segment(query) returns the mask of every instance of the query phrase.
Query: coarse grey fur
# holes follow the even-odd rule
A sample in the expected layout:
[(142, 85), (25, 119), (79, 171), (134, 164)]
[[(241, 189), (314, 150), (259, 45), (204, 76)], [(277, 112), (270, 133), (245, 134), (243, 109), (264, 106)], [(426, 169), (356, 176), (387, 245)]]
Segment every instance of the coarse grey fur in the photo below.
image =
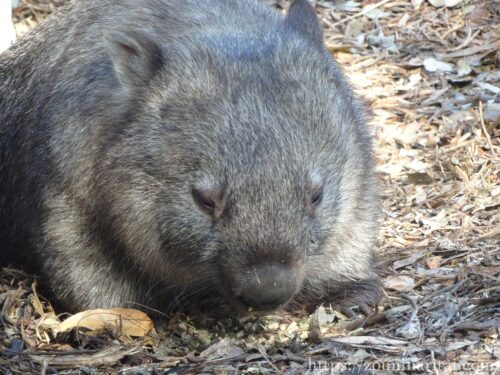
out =
[[(2, 263), (22, 264), (40, 275), (58, 300), (69, 310), (139, 304), (164, 309), (200, 302), (207, 297), (219, 296), (240, 307), (239, 295), (253, 277), (256, 268), (276, 264), (292, 281), (292, 298), (278, 305), (329, 302), (343, 306), (377, 303), (381, 296), (380, 284), (373, 266), (373, 248), (376, 235), (377, 205), (370, 136), (363, 109), (322, 44), (322, 35), (312, 8), (303, 0), (296, 0), (287, 17), (253, 0), (81, 0), (70, 3), (0, 56), (0, 242)], [(321, 202), (310, 203), (314, 193)]]

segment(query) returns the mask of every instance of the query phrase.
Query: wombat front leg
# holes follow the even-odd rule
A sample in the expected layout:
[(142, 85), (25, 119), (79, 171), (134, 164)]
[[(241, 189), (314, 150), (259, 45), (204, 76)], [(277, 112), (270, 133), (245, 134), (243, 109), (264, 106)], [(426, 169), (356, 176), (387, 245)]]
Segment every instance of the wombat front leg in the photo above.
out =
[(358, 307), (364, 314), (368, 315), (372, 313), (376, 307), (383, 299), (383, 290), (381, 281), (376, 277), (359, 280), (352, 280), (340, 282), (336, 280), (325, 281), (320, 285), (306, 285), (303, 292), (297, 298), (292, 305), (292, 307), (296, 306), (305, 305), (308, 310), (313, 310), (321, 304), (330, 305), (336, 310), (342, 312), (350, 317), (356, 317), (356, 315), (352, 310), (353, 307)]
[(61, 194), (47, 200), (48, 211), (47, 218), (43, 228), (44, 236), (38, 250), (42, 256), (42, 282), (50, 282), (50, 288), (57, 300), (64, 301), (63, 308), (71, 312), (81, 309), (96, 308), (121, 307), (139, 302), (137, 288), (132, 270), (121, 272), (116, 259), (111, 259), (109, 254), (104, 253), (95, 231), (88, 227), (88, 220), (77, 207), (72, 205), (69, 198)]

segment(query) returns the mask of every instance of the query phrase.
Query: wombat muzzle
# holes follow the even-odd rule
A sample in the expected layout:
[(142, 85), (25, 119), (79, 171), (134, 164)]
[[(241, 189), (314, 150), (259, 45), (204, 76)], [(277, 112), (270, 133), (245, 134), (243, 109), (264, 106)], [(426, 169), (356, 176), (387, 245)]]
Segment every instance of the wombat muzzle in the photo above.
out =
[(266, 311), (273, 310), (281, 306), (290, 300), (295, 294), (299, 287), (300, 279), (294, 269), (288, 266), (279, 264), (268, 264), (260, 266), (254, 267), (247, 273), (241, 282), (238, 298), (243, 305), (249, 308), (261, 311)]

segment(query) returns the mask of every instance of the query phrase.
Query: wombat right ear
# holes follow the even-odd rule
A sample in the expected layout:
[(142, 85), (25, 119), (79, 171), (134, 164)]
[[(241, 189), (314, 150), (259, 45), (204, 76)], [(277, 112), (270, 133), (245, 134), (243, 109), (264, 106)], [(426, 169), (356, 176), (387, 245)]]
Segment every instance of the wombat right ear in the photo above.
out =
[(125, 90), (134, 90), (142, 86), (153, 77), (153, 76), (162, 66), (164, 62), (163, 54), (160, 46), (148, 37), (136, 32), (115, 32), (104, 36), (105, 45), (112, 62), (117, 77)]
[(321, 28), (313, 6), (309, 2), (308, 0), (294, 0), (289, 9), (286, 21), (290, 27), (300, 32), (320, 48), (323, 48), (323, 36)]

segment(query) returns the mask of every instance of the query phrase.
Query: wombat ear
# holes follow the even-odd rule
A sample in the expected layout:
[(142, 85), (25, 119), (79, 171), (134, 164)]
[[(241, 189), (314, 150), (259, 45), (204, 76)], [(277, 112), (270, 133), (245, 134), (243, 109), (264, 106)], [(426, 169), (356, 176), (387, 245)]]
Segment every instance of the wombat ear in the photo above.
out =
[(288, 13), (286, 21), (289, 26), (306, 36), (316, 45), (321, 48), (323, 47), (323, 34), (314, 9), (308, 0), (295, 0), (290, 7)]
[(104, 40), (107, 51), (111, 59), (115, 73), (125, 90), (133, 90), (142, 86), (153, 77), (156, 72), (161, 68), (164, 62), (163, 54), (160, 46), (145, 35), (135, 32), (115, 32), (105, 36)]

